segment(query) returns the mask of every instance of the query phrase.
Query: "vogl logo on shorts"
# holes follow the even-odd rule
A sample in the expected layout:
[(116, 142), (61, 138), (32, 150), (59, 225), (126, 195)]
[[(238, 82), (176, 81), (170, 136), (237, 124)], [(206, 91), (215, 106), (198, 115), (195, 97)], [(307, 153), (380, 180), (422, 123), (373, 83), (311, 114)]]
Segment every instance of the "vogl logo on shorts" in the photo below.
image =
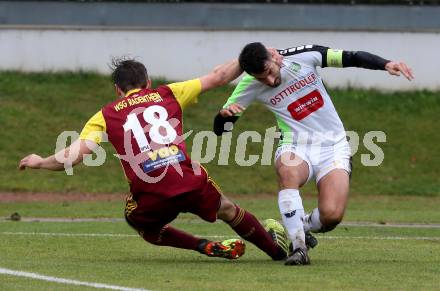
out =
[(303, 97), (290, 104), (287, 108), (290, 113), (295, 120), (299, 121), (303, 119), (312, 113), (316, 111), (324, 105), (324, 101), (319, 91), (315, 90)]

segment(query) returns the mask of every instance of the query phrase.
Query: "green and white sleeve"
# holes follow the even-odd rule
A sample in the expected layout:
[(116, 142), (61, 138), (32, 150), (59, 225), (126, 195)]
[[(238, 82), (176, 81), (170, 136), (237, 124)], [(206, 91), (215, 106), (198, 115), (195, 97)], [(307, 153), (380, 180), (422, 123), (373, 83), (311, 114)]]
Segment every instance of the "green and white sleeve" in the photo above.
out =
[[(256, 89), (260, 87), (255, 78), (250, 75), (246, 74), (238, 84), (231, 95), (223, 106), (223, 108), (226, 108), (232, 104), (236, 103), (240, 105), (246, 109), (253, 101), (257, 97), (256, 94), (257, 94)], [(236, 116), (241, 116), (242, 113), (240, 113)]]
[[(258, 88), (262, 86), (253, 77), (247, 74), (246, 74), (236, 87), (231, 95), (223, 106), (223, 108), (226, 108), (232, 104), (237, 104), (241, 105), (245, 110), (258, 95)], [(235, 123), (242, 114), (242, 112), (229, 117), (224, 117), (219, 113), (215, 116), (213, 124), (213, 130), (216, 135), (220, 135), (230, 130), (225, 129), (225, 124), (230, 122), (231, 123)]]

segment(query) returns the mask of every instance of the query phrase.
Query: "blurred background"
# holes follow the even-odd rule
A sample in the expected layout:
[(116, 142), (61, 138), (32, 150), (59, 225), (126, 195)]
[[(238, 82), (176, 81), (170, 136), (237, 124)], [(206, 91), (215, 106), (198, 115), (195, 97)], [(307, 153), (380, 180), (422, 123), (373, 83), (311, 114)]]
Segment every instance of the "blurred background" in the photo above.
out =
[[(412, 82), (392, 76), (385, 72), (353, 68), (327, 68), (322, 70), (323, 78), (346, 129), (358, 132), (361, 145), (354, 158), (353, 194), (369, 194), (440, 195), (440, 156), (439, 152), (440, 80), (438, 76), (440, 37), (440, 1), (142, 1), (0, 1), (0, 123), (5, 129), (0, 134), (0, 191), (124, 193), (127, 187), (111, 145), (105, 144), (107, 158), (104, 166), (75, 169), (73, 176), (42, 171), (17, 172), (14, 167), (25, 154), (34, 152), (44, 155), (52, 155), (59, 134), (66, 130), (80, 132), (86, 121), (105, 104), (114, 100), (115, 94), (108, 74), (112, 57), (125, 56), (135, 57), (146, 65), (156, 84), (198, 77), (209, 72), (213, 67), (237, 56), (247, 42), (260, 41), (269, 46), (284, 48), (308, 44), (317, 44), (339, 49), (368, 51), (389, 59), (406, 61), (413, 69), (416, 79)], [(252, 129), (264, 135), (267, 128), (275, 126), (274, 116), (262, 106), (254, 104), (237, 123), (227, 165), (218, 165), (219, 150), (206, 166), (225, 192), (237, 194), (277, 193), (276, 177), (272, 165), (262, 165), (260, 160), (253, 167), (239, 167), (234, 159), (237, 134)], [(195, 133), (212, 130), (212, 121), (234, 87), (225, 87), (208, 93), (185, 112), (185, 130), (193, 129), (194, 133), (188, 141), (189, 153)], [(361, 155), (374, 156), (363, 144), (364, 136), (371, 131), (383, 131), (387, 137), (387, 142), (377, 143), (384, 152), (385, 159), (379, 167), (366, 167), (361, 164)], [(247, 153), (261, 155), (263, 143), (248, 142)], [(314, 182), (308, 184), (304, 193), (316, 193)], [(218, 137), (217, 149), (221, 141)]]
[(108, 65), (112, 56), (128, 55), (137, 57), (147, 65), (151, 75), (176, 80), (192, 78), (207, 72), (215, 65), (237, 56), (241, 48), (248, 42), (260, 41), (269, 46), (284, 48), (306, 44), (318, 44), (338, 49), (370, 51), (389, 59), (406, 61), (414, 69), (416, 80), (410, 83), (402, 79), (397, 80), (383, 73), (354, 69), (341, 70), (329, 69), (323, 73), (329, 87), (340, 87), (373, 88), (399, 90), (418, 89), (438, 89), (440, 85), (436, 72), (440, 42), (440, 0), (415, 1), (403, 0), (387, 1), (349, 0), (317, 1), (145, 1), (83, 1), (0, 1), (0, 70), (41, 71), (72, 71), (82, 70), (109, 73)]

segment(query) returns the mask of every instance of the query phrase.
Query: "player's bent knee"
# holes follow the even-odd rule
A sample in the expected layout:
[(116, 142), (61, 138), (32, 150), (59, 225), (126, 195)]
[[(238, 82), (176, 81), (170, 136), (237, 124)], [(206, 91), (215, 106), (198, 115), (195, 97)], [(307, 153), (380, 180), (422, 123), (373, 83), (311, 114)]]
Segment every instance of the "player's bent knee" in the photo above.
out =
[(298, 172), (291, 168), (287, 166), (282, 166), (277, 169), (277, 171), (278, 177), (281, 188), (291, 188), (298, 189), (301, 183), (301, 181), (300, 183), (301, 178)]
[(221, 204), (219, 209), (217, 213), (218, 218), (225, 221), (229, 221), (235, 218), (236, 207), (234, 203), (228, 199), (227, 199), (223, 197), (221, 201)]

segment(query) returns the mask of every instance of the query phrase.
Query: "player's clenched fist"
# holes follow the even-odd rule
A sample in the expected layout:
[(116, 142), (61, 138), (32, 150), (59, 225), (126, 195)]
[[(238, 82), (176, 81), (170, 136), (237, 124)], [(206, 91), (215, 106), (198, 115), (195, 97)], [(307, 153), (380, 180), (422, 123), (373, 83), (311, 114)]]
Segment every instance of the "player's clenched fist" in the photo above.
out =
[(40, 168), (43, 161), (43, 159), (41, 156), (34, 154), (32, 154), (25, 157), (20, 161), (19, 166), (19, 170), (23, 170), (27, 167), (29, 168), (38, 169)]
[(220, 110), (220, 115), (224, 117), (233, 116), (244, 111), (246, 109), (237, 103), (232, 103), (234, 104), (231, 104), (227, 107)]

